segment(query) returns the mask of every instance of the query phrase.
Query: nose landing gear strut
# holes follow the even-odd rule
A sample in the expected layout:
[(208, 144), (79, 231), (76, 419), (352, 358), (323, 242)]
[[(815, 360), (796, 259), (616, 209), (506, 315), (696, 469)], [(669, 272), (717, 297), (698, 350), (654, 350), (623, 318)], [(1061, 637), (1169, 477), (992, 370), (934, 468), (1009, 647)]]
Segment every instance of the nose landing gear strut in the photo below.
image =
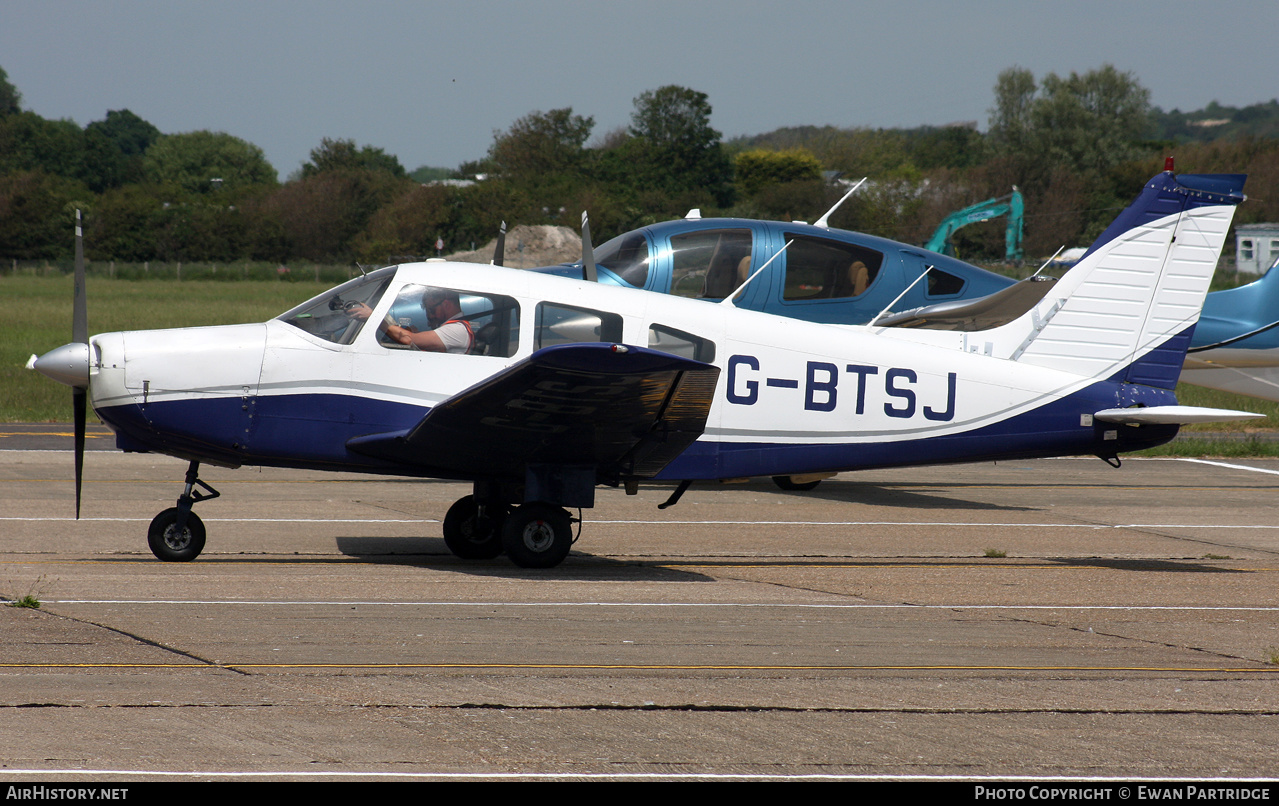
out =
[(148, 530), (148, 544), (154, 555), (161, 560), (169, 562), (184, 562), (194, 560), (201, 552), (205, 544), (206, 532), (202, 520), (191, 510), (196, 502), (220, 497), (220, 493), (198, 478), (199, 463), (192, 460), (186, 473), (184, 491), (177, 501), (177, 506), (162, 511), (152, 521)]

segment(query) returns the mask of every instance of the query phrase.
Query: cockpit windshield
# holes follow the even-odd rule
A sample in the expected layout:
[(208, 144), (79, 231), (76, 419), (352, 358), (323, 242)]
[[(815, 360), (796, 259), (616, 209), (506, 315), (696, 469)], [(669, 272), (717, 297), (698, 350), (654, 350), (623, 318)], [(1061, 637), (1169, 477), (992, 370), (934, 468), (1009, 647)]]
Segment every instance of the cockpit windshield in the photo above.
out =
[(596, 264), (603, 266), (615, 273), (628, 284), (634, 287), (643, 288), (647, 281), (650, 257), (647, 239), (642, 232), (629, 232), (611, 239), (596, 249), (594, 253)]
[(300, 329), (312, 335), (337, 344), (351, 344), (367, 320), (354, 314), (365, 306), (370, 309), (375, 308), (394, 275), (397, 267), (386, 267), (357, 278), (324, 293), (281, 315), (277, 319)]

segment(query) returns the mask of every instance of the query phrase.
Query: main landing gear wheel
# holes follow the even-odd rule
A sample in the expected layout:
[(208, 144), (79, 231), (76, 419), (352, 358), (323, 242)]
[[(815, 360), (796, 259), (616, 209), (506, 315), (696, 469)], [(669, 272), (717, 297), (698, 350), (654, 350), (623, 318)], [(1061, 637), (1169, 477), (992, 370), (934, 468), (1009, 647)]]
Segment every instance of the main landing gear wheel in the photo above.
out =
[(785, 491), (808, 491), (817, 487), (820, 483), (821, 479), (801, 483), (793, 481), (792, 476), (773, 476), (772, 479), (776, 486)]
[(204, 547), (206, 538), (206, 530), (200, 518), (192, 512), (188, 512), (185, 526), (180, 532), (177, 528), (177, 523), (180, 512), (179, 508), (173, 507), (163, 511), (154, 518), (148, 530), (148, 544), (153, 553), (158, 559), (168, 562), (185, 562), (193, 560), (198, 557)]
[(503, 551), (501, 530), (508, 511), (505, 505), (486, 505), (484, 517), (480, 516), (478, 503), (473, 495), (468, 495), (455, 502), (448, 511), (443, 522), (443, 532), (446, 545), (455, 556), (464, 559), (494, 559)]
[(508, 515), (501, 530), (503, 548), (508, 556), (516, 565), (526, 568), (549, 568), (558, 565), (567, 555), (572, 543), (571, 522), (568, 511), (543, 503), (531, 503), (520, 506)]

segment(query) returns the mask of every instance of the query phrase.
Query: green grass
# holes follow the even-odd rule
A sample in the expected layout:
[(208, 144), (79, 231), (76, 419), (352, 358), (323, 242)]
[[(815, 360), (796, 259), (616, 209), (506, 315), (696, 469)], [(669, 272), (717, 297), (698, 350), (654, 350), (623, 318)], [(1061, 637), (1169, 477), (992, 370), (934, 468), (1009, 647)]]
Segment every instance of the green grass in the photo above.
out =
[[(87, 281), (89, 333), (93, 334), (112, 331), (245, 323), (264, 321), (331, 287), (332, 283), (261, 281), (192, 281), (130, 280), (90, 277)], [(6, 311), (0, 319), (0, 422), (71, 421), (71, 396), (68, 389), (24, 367), (31, 354), (40, 355), (71, 340), (73, 281), (70, 276), (35, 276), (18, 274), (0, 277), (0, 298), (4, 298)]]

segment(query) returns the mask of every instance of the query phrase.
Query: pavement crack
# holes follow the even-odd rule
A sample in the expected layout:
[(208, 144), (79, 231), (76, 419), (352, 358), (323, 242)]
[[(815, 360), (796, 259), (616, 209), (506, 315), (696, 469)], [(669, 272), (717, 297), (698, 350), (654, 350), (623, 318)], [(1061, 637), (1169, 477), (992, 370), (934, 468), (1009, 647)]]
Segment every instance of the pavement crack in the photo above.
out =
[(194, 653), (176, 648), (117, 627), (87, 619), (79, 618), (43, 609), (38, 612), (54, 618), (101, 629), (114, 633), (143, 645), (158, 649), (163, 652), (194, 661), (212, 668), (224, 669), (243, 676), (252, 676), (249, 672), (205, 658)]

